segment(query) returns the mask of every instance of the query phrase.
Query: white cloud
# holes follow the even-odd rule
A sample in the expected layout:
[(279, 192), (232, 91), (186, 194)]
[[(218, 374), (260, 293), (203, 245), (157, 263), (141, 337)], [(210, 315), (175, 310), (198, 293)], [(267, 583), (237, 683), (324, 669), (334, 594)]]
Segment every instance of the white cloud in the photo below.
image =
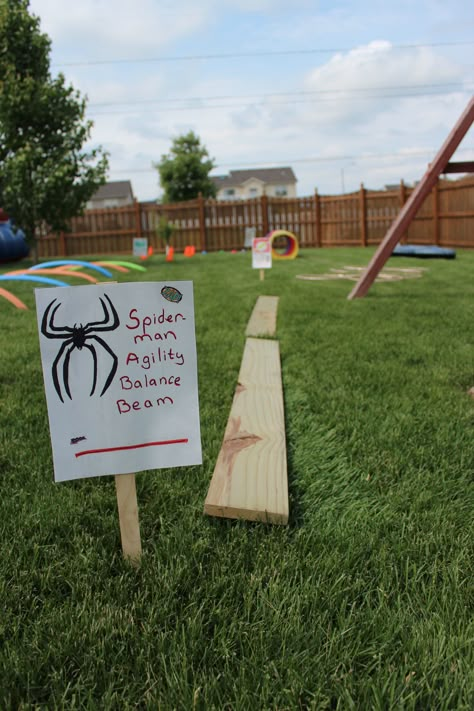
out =
[[(150, 165), (168, 151), (174, 137), (194, 129), (219, 165), (217, 172), (259, 164), (292, 164), (298, 179), (299, 194), (310, 194), (317, 185), (321, 193), (357, 189), (361, 181), (374, 188), (403, 179), (418, 180), (465, 106), (473, 87), (467, 82), (471, 47), (449, 55), (443, 48), (417, 46), (398, 48), (409, 40), (390, 31), (390, 22), (399, 13), (399, 26), (422, 28), (420, 8), (404, 0), (387, 10), (386, 4), (363, 0), (355, 14), (346, 2), (336, 2), (328, 9), (312, 0), (239, 0), (115, 0), (89, 0), (65, 5), (64, 0), (32, 0), (31, 9), (42, 18), (42, 28), (52, 37), (54, 62), (208, 54), (352, 46), (353, 50), (332, 54), (317, 52), (226, 61), (127, 63), (62, 67), (71, 83), (90, 98), (88, 114), (95, 121), (93, 144), (101, 143), (111, 154), (110, 179), (131, 178), (138, 198), (147, 199), (158, 195), (158, 180)], [(420, 0), (425, 11), (429, 8), (432, 27), (447, 12), (431, 0)], [(287, 91), (293, 95), (266, 96)], [(189, 99), (187, 104), (170, 99)]]
[(208, 3), (180, 2), (157, 2), (151, 0), (86, 0), (65, 4), (63, 0), (32, 0), (31, 10), (41, 18), (42, 29), (49, 34), (58, 49), (66, 51), (73, 46), (77, 59), (122, 58), (143, 57), (152, 52), (158, 54), (164, 47), (168, 47), (177, 39), (188, 36), (202, 29), (210, 20)]

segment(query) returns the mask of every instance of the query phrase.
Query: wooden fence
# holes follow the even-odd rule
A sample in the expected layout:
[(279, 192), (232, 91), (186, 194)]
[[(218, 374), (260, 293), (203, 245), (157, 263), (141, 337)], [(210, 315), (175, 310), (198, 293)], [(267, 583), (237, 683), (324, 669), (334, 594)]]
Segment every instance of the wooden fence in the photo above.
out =
[[(131, 254), (133, 237), (146, 237), (156, 252), (165, 250), (155, 231), (160, 217), (164, 215), (175, 228), (171, 242), (177, 251), (183, 251), (186, 245), (195, 245), (197, 250), (209, 251), (239, 249), (243, 247), (246, 227), (255, 227), (257, 235), (264, 235), (272, 229), (284, 229), (295, 233), (302, 247), (359, 246), (378, 245), (383, 238), (411, 191), (403, 182), (395, 190), (369, 191), (362, 186), (358, 192), (337, 196), (321, 196), (316, 193), (310, 197), (284, 198), (263, 197), (246, 201), (221, 201), (198, 199), (183, 203), (164, 205), (137, 202), (130, 206), (100, 210), (91, 210), (72, 220), (69, 232), (46, 235), (40, 239), (39, 254), (41, 258), (104, 254)], [(434, 244), (447, 247), (474, 248), (474, 175), (457, 181), (439, 180), (425, 201), (402, 241), (419, 244)]]

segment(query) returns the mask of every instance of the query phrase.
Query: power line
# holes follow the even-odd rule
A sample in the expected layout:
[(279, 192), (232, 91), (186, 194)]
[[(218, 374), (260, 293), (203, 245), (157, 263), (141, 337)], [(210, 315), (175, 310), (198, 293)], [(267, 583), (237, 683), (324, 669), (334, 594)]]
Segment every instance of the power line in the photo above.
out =
[[(222, 161), (220, 165), (216, 167), (238, 164), (249, 168), (260, 168), (285, 165), (300, 163), (319, 163), (345, 161), (354, 161), (358, 162), (367, 160), (382, 159), (392, 159), (397, 158), (406, 159), (424, 157), (432, 157), (436, 152), (435, 150), (427, 151), (415, 151), (408, 153), (399, 153), (354, 155), (341, 155), (335, 156), (298, 158), (268, 161), (253, 162), (231, 161)], [(148, 168), (126, 169), (113, 170), (114, 173), (128, 173), (132, 174), (157, 172), (155, 168), (152, 167)]]
[[(262, 99), (282, 97), (305, 96), (315, 96), (333, 94), (356, 94), (371, 91), (392, 91), (426, 89), (436, 88), (439, 89), (446, 89), (465, 88), (463, 82), (449, 83), (420, 84), (412, 85), (386, 86), (359, 87), (352, 89), (329, 89), (309, 91), (295, 91), (264, 93), (240, 95), (223, 95), (192, 97), (175, 97), (159, 99), (128, 99), (116, 101), (98, 102), (92, 102), (88, 103), (88, 107), (100, 107), (144, 104), (148, 105), (156, 103), (162, 104), (167, 103), (227, 100), (233, 100), (252, 99), (257, 98)], [(413, 92), (408, 95), (412, 96)]]
[[(399, 98), (417, 98), (433, 96), (445, 96), (453, 92), (418, 92), (401, 94), (394, 93), (388, 94), (376, 94), (353, 97), (331, 97), (307, 99), (297, 99), (282, 101), (274, 101), (266, 104), (260, 103), (266, 108), (299, 104), (315, 104), (328, 103), (338, 101), (360, 101), (378, 99), (376, 100)], [(153, 113), (189, 111), (197, 111), (221, 109), (242, 109), (254, 107), (255, 103), (250, 103), (244, 104), (240, 103), (213, 104), (188, 106), (162, 107), (153, 108)], [(93, 111), (94, 116), (135, 114), (144, 110), (139, 107), (135, 108), (113, 111)]]
[[(279, 56), (289, 56), (344, 53), (349, 52), (355, 48), (316, 48), (289, 50), (277, 50), (219, 53), (196, 55), (163, 56), (143, 58), (125, 58), (109, 59), (81, 60), (53, 63), (54, 67), (69, 66), (89, 66), (123, 64), (153, 63), (162, 62), (176, 62), (206, 60), (220, 60)], [(422, 43), (390, 45), (390, 49), (399, 50), (419, 48), (454, 47), (473, 45), (474, 41), (459, 41), (457, 42)]]

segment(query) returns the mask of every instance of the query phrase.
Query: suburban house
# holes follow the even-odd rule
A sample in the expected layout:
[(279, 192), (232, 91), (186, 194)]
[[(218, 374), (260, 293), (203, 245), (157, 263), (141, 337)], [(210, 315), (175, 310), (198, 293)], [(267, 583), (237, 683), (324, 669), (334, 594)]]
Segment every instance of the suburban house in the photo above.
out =
[(210, 176), (216, 186), (218, 200), (232, 200), (256, 198), (264, 194), (277, 197), (296, 197), (296, 178), (291, 167), (279, 167), (277, 168), (267, 168), (230, 171), (229, 175), (215, 176)]
[(127, 180), (125, 181), (112, 181), (106, 183), (100, 187), (87, 203), (86, 209), (99, 209), (110, 208), (129, 205), (134, 203), (134, 198), (131, 181)]

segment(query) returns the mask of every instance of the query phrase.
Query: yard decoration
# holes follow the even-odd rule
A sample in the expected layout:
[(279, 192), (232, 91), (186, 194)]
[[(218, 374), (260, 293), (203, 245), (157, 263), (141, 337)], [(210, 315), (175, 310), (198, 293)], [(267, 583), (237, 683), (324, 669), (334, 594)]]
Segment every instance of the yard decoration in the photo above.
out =
[(252, 269), (259, 269), (260, 280), (264, 281), (264, 270), (272, 268), (272, 259), (271, 240), (268, 234), (267, 236), (254, 238), (252, 242)]
[(166, 256), (166, 262), (172, 262), (174, 259), (174, 247), (172, 246), (170, 246), (168, 252)]
[[(237, 518), (279, 524), (287, 524), (289, 513), (284, 409), (279, 348), (278, 340), (249, 337), (246, 342), (236, 390), (223, 441), (204, 506), (204, 512), (209, 515), (230, 518)], [(247, 327), (246, 336), (271, 336), (275, 334), (278, 297), (261, 296), (257, 301)]]
[(393, 252), (394, 248), (404, 234), (418, 210), (442, 173), (474, 172), (474, 162), (468, 162), (450, 163), (449, 161), (474, 121), (474, 99), (472, 97), (465, 110), (455, 125), (419, 183), (416, 186), (382, 241), (363, 274), (348, 296), (349, 300), (364, 296), (370, 288), (375, 278)]
[(19, 309), (28, 310), (28, 307), (18, 298), (6, 289), (0, 288), (0, 296), (4, 297), (7, 300)]
[(0, 214), (0, 262), (7, 262), (16, 261), (28, 256), (29, 251), (29, 247), (25, 240), (25, 234), (19, 229), (15, 230), (11, 222), (3, 211)]
[(147, 251), (146, 255), (141, 256), (140, 258), (143, 262), (144, 261), (149, 258), (153, 255), (153, 247), (150, 245), (147, 250)]
[(134, 237), (133, 240), (133, 245), (132, 250), (133, 256), (142, 259), (147, 257), (148, 251), (148, 239), (145, 237)]
[(165, 253), (167, 257), (170, 247), (171, 240), (175, 227), (172, 223), (168, 222), (167, 218), (162, 214), (159, 219), (158, 224), (156, 228), (156, 232), (158, 236), (165, 244)]
[(39, 263), (31, 267), (30, 270), (33, 271), (46, 268), (51, 268), (68, 265), (83, 266), (91, 269), (97, 271), (108, 278), (112, 277), (112, 273), (103, 267), (88, 261), (78, 260), (54, 260), (52, 261)]
[[(285, 230), (275, 230), (270, 232), (268, 236), (271, 242), (272, 256), (274, 259), (291, 260), (296, 258), (298, 254), (298, 240), (294, 234)], [(273, 246), (274, 239), (275, 240), (282, 237), (286, 238), (286, 244), (283, 252), (278, 252)]]
[(193, 257), (195, 254), (196, 250), (194, 245), (187, 245), (184, 250), (184, 256), (187, 257)]
[(134, 479), (135, 471), (200, 464), (202, 459), (200, 438), (193, 291), (192, 281), (174, 283), (104, 283), (86, 287), (72, 287), (66, 290), (40, 289), (35, 290), (41, 355), (53, 453), (54, 475), (57, 482), (106, 475), (115, 475), (124, 556), (133, 561), (139, 560), (141, 549)]

